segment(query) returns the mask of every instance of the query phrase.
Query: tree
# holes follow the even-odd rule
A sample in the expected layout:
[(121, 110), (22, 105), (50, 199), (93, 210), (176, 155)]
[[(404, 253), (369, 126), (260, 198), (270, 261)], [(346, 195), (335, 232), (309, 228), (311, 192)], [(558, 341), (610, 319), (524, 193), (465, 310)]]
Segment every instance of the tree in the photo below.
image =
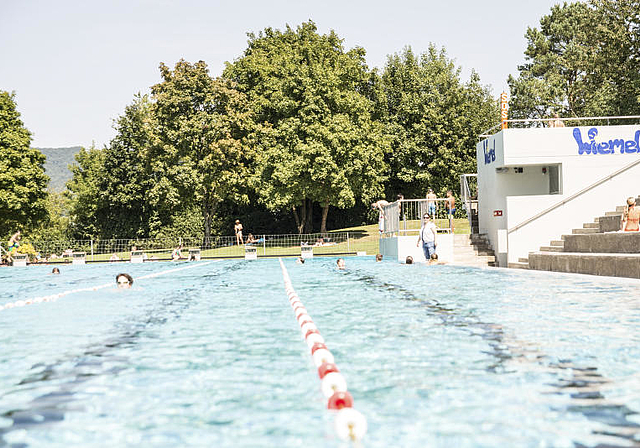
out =
[(99, 235), (104, 238), (144, 238), (149, 236), (149, 225), (152, 213), (148, 197), (152, 182), (145, 154), (151, 144), (150, 127), (153, 120), (151, 103), (147, 95), (138, 94), (131, 105), (127, 106), (123, 115), (116, 120), (115, 125), (116, 135), (104, 150), (103, 161), (104, 170), (98, 182), (99, 188), (99, 195), (96, 213), (99, 224)]
[(636, 114), (640, 111), (640, 75), (637, 69), (640, 58), (640, 6), (637, 0), (592, 0), (589, 4), (578, 2), (552, 6), (550, 14), (541, 18), (539, 28), (529, 28), (526, 33), (528, 44), (525, 53), (525, 63), (519, 67), (519, 78), (509, 77), (508, 82), (511, 90), (510, 111), (511, 118), (548, 118), (554, 111), (570, 117)]
[(93, 239), (100, 235), (102, 223), (98, 214), (101, 186), (101, 179), (105, 176), (104, 163), (104, 151), (91, 147), (88, 151), (84, 148), (75, 156), (76, 162), (69, 167), (72, 172), (72, 179), (68, 181), (66, 194), (70, 202), (70, 231), (72, 236), (77, 239)]
[(250, 141), (255, 150), (253, 185), (263, 203), (273, 210), (292, 209), (299, 233), (310, 232), (313, 226), (311, 211), (314, 201), (322, 205), (321, 232), (325, 232), (329, 207), (347, 208), (353, 206), (357, 199), (366, 202), (381, 192), (385, 169), (383, 159), (385, 143), (381, 125), (373, 119), (372, 76), (365, 63), (365, 50), (359, 47), (345, 52), (341, 39), (332, 31), (326, 35), (318, 35), (316, 25), (310, 21), (294, 29), (288, 27), (283, 31), (268, 28), (257, 35), (249, 34), (248, 46), (242, 57), (226, 67), (224, 76), (236, 82), (240, 90), (246, 94), (255, 113), (255, 124), (251, 130)]
[(431, 44), (427, 52), (416, 56), (409, 46), (402, 53), (389, 56), (382, 75), (383, 100), (385, 109), (385, 132), (390, 136), (391, 146), (385, 157), (390, 169), (390, 178), (385, 190), (388, 198), (400, 193), (408, 197), (424, 197), (428, 187), (444, 196), (446, 190), (458, 184), (460, 173), (475, 172), (475, 145), (478, 135), (497, 121), (497, 108), (488, 89), (480, 84), (478, 76), (474, 71), (466, 84), (460, 81), (460, 71), (447, 56), (444, 49), (439, 50)]
[(201, 214), (205, 240), (209, 239), (217, 207), (222, 200), (231, 198), (236, 201), (247, 201), (241, 190), (246, 181), (246, 161), (251, 155), (242, 144), (245, 122), (250, 119), (245, 98), (229, 80), (209, 77), (207, 65), (202, 61), (192, 64), (181, 59), (172, 71), (164, 64), (159, 65), (163, 81), (152, 87), (154, 103), (153, 111), (155, 122), (153, 130), (153, 141), (145, 155), (154, 181), (149, 193), (150, 202), (154, 209), (151, 231), (158, 231), (162, 226), (173, 225), (172, 219), (195, 207)]
[(4, 91), (0, 91), (0, 236), (12, 233), (19, 229), (31, 229), (36, 227), (47, 215), (46, 201), (47, 197), (46, 187), (49, 180), (44, 171), (45, 156), (38, 150), (30, 148), (31, 134), (24, 126), (22, 122), (14, 100), (14, 95)]

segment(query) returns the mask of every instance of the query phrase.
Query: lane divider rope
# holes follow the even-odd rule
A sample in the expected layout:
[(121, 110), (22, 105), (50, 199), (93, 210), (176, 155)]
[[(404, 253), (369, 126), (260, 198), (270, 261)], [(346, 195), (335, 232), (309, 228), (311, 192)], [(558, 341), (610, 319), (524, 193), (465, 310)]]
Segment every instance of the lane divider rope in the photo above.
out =
[(327, 408), (332, 411), (337, 411), (334, 422), (334, 427), (339, 438), (355, 442), (359, 442), (367, 432), (367, 423), (365, 417), (358, 411), (353, 408), (353, 398), (347, 390), (347, 384), (344, 376), (340, 374), (333, 355), (326, 346), (324, 340), (293, 287), (291, 280), (282, 260), (279, 259), (284, 279), (285, 289), (306, 343), (309, 348), (321, 382), (321, 390), (327, 401)]
[[(59, 293), (46, 296), (42, 296), (24, 300), (19, 300), (14, 302), (10, 302), (0, 306), (0, 311), (17, 307), (21, 307), (37, 303), (46, 302), (53, 302), (60, 298), (75, 293), (93, 291), (95, 291), (115, 285), (111, 282), (91, 287), (81, 288), (66, 291)], [(166, 274), (180, 271), (196, 267), (200, 267), (212, 262), (206, 262), (201, 264), (194, 264), (189, 266), (171, 269), (138, 277), (136, 280), (139, 280), (151, 278)]]

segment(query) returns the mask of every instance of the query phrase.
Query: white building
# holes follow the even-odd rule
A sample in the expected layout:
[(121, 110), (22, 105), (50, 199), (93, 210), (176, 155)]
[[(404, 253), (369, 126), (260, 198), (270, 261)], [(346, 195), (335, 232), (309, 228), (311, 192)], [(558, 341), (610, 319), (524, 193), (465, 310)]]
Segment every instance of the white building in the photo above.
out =
[(544, 246), (588, 222), (625, 203), (625, 198), (640, 195), (640, 125), (623, 125), (619, 126), (590, 126), (549, 128), (504, 129), (477, 144), (478, 208), (480, 233), (487, 233), (501, 267)]

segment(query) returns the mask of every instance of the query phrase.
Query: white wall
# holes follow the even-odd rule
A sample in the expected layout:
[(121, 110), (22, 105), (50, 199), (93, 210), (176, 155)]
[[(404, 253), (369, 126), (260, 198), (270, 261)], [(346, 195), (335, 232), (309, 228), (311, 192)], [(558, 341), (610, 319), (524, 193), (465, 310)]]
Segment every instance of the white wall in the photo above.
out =
[[(571, 233), (571, 228), (582, 227), (583, 222), (592, 222), (594, 218), (614, 209), (616, 205), (623, 205), (626, 197), (640, 195), (640, 187), (638, 167), (632, 169), (563, 206), (546, 216), (508, 235), (508, 253), (498, 251), (498, 230), (512, 228), (540, 212), (640, 158), (640, 125), (625, 126), (587, 126), (575, 128), (543, 128), (503, 130), (481, 142), (477, 146), (479, 218), (480, 231), (487, 234), (502, 267), (509, 261), (515, 261), (564, 234)], [(541, 166), (561, 164), (561, 195), (548, 195), (548, 179), (541, 175)], [(578, 131), (584, 144), (582, 154), (575, 136)], [(513, 174), (513, 167), (524, 167), (524, 174)], [(496, 173), (495, 168), (509, 167), (509, 173)], [(502, 217), (493, 216), (494, 210), (502, 210)], [(495, 147), (495, 157), (489, 152)], [(585, 146), (594, 153), (586, 153)], [(608, 147), (615, 142), (613, 151)]]
[[(412, 256), (415, 262), (426, 262), (421, 244), (418, 248), (416, 245), (418, 238), (418, 234), (410, 236), (403, 236), (386, 238), (380, 239), (380, 249), (384, 258), (395, 259), (403, 263), (408, 255)], [(438, 234), (436, 251), (440, 261), (451, 263), (453, 260), (453, 234)]]

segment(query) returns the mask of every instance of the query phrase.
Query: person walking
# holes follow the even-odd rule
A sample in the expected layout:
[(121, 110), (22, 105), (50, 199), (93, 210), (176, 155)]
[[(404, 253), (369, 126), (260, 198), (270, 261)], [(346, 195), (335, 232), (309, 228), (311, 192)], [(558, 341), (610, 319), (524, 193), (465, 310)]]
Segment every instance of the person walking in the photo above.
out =
[(423, 223), (420, 230), (418, 239), (416, 247), (420, 247), (419, 246), (422, 241), (422, 246), (424, 255), (427, 262), (430, 260), (432, 254), (436, 252), (436, 248), (437, 244), (436, 240), (437, 230), (435, 224), (431, 221), (431, 217), (428, 212), (423, 215)]

